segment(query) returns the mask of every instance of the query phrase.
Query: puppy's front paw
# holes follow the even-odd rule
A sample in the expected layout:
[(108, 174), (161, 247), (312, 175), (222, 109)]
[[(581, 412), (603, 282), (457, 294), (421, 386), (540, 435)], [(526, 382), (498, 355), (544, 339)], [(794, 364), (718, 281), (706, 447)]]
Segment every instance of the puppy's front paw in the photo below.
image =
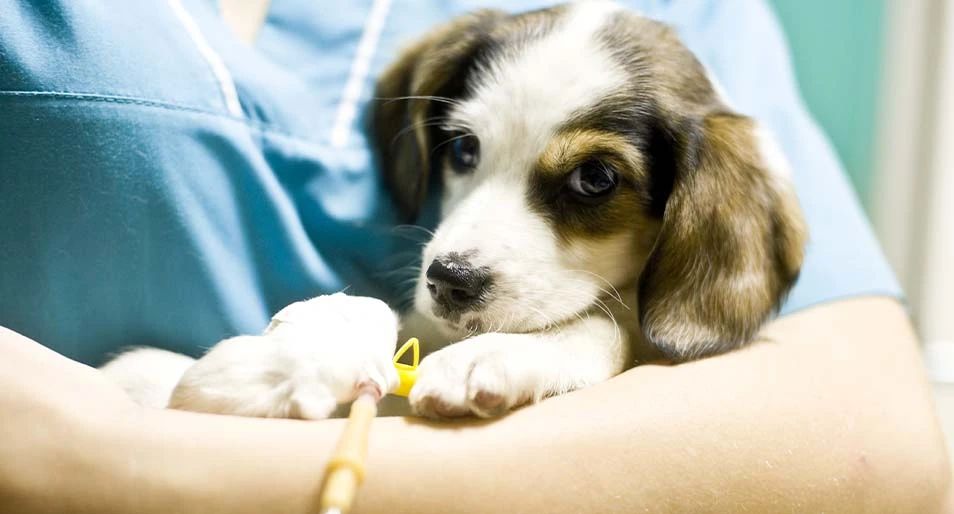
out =
[(245, 416), (319, 419), (328, 417), (338, 404), (353, 400), (359, 385), (370, 383), (377, 386), (383, 394), (396, 387), (398, 378), (391, 361), (397, 337), (397, 317), (384, 303), (373, 299), (335, 294), (293, 304), (278, 313), (264, 335), (235, 337), (221, 342), (186, 371), (173, 392), (169, 406), (178, 409)]
[(415, 413), (422, 416), (433, 418), (457, 417), (471, 414), (486, 418), (498, 416), (526, 403), (539, 400), (543, 394), (541, 380), (535, 371), (532, 356), (521, 348), (521, 339), (532, 337), (524, 334), (510, 334), (488, 333), (449, 346), (430, 355), (421, 362), (417, 381), (410, 394), (409, 401)]

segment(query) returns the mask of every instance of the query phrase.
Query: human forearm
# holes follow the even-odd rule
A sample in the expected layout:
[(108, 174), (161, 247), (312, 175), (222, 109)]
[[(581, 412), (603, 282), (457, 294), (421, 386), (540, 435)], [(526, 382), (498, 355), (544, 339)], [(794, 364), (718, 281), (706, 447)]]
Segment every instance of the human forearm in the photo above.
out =
[[(937, 511), (948, 480), (947, 464), (913, 339), (901, 309), (892, 301), (871, 299), (826, 306), (778, 321), (768, 331), (776, 341), (720, 357), (675, 367), (643, 366), (605, 383), (547, 401), (492, 422), (437, 424), (402, 418), (379, 418), (373, 426), (368, 477), (357, 501), (358, 512), (609, 512), (909, 512), (922, 514)], [(310, 512), (314, 505), (324, 462), (341, 427), (341, 421), (311, 422), (251, 419), (124, 407), (124, 402), (102, 401), (114, 392), (99, 391), (93, 371), (50, 353), (49, 363), (17, 375), (27, 384), (37, 372), (62, 372), (71, 389), (88, 382), (90, 391), (76, 390), (69, 408), (56, 401), (52, 412), (96, 412), (72, 432), (48, 433), (35, 429), (28, 441), (44, 440), (31, 455), (0, 442), (2, 478), (18, 477), (18, 483), (0, 484), (0, 503), (23, 513), (40, 512)], [(56, 456), (61, 466), (22, 458)], [(23, 436), (15, 431), (3, 433), (5, 443)], [(10, 456), (20, 455), (22, 463), (4, 467)], [(0, 392), (21, 382), (4, 379)], [(53, 444), (58, 436), (69, 442), (64, 449)]]
[(378, 425), (369, 481), (358, 504), (363, 512), (446, 512), (451, 504), (455, 512), (827, 512), (934, 513), (949, 481), (945, 455), (912, 335), (900, 306), (889, 300), (867, 299), (826, 306), (776, 322), (767, 332), (776, 340), (725, 356), (671, 368), (641, 367), (606, 383), (548, 401), (477, 429), (439, 428), (391, 419)]
[(135, 405), (98, 371), (65, 358), (16, 333), (0, 327), (0, 497), (0, 513), (31, 514), (44, 512), (95, 513), (213, 513), (310, 512), (326, 456), (339, 430), (338, 421), (316, 423), (229, 417), (146, 409)]

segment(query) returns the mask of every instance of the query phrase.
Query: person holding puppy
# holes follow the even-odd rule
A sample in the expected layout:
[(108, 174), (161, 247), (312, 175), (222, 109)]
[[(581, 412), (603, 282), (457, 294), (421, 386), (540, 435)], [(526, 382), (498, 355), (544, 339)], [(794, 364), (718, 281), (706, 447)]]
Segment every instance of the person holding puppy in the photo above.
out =
[[(380, 7), (335, 12), (334, 23), (318, 1), (273, 5), (253, 49), (239, 43), (211, 4), (172, 1), (149, 6), (117, 4), (108, 12), (89, 3), (0, 6), (0, 110), (1, 215), (9, 221), (0, 228), (0, 325), (0, 408), (5, 413), (0, 446), (0, 504), (12, 512), (310, 512), (339, 423), (249, 419), (140, 408), (89, 365), (129, 343), (161, 345), (193, 354), (229, 334), (261, 332), (271, 313), (294, 300), (354, 284), (359, 292), (385, 297), (393, 293), (377, 274), (395, 248), (374, 245), (393, 214), (373, 171), (349, 81), (367, 86), (374, 78), (351, 65), (363, 33), (378, 32), (377, 52), (367, 66), (380, 71), (396, 44), (464, 9), (459, 6), (417, 10)], [(725, 355), (673, 367), (641, 366), (603, 383), (520, 410), (493, 422), (428, 423), (404, 418), (378, 418), (372, 429), (371, 465), (357, 511), (420, 512), (734, 511), (939, 512), (948, 490), (949, 470), (916, 347), (894, 282), (827, 145), (800, 106), (776, 24), (763, 3), (715, 3), (686, 10), (683, 4), (627, 3), (676, 26), (689, 45), (710, 63), (731, 97), (745, 98), (753, 116), (769, 118), (784, 143), (801, 151), (790, 156), (796, 180), (813, 186), (801, 199), (812, 238), (802, 275), (782, 313), (760, 333), (768, 341)]]

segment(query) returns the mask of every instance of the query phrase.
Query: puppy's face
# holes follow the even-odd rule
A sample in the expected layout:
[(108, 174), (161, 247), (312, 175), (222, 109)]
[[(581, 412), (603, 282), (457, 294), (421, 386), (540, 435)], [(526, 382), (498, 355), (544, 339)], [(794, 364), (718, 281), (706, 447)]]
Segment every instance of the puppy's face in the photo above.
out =
[(784, 173), (752, 121), (727, 111), (700, 65), (667, 28), (606, 2), (587, 2), (513, 16), (488, 10), (455, 20), (416, 44), (382, 77), (377, 96), (383, 99), (375, 114), (375, 132), (386, 176), (400, 206), (412, 217), (421, 206), (430, 181), (442, 182), (442, 221), (423, 253), (423, 264), (415, 295), (415, 307), (454, 335), (488, 331), (521, 332), (542, 330), (586, 315), (623, 288), (638, 290), (639, 318), (648, 339), (679, 360), (722, 350), (746, 342), (792, 284), (800, 267), (803, 239), (800, 217)]

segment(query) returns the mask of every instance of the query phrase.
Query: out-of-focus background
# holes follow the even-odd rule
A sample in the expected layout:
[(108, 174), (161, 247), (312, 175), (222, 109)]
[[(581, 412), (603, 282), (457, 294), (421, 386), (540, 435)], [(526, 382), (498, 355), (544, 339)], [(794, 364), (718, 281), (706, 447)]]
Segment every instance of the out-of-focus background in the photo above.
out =
[(925, 360), (934, 385), (939, 411), (949, 442), (949, 451), (954, 449), (954, 269), (954, 145), (954, 0), (771, 0), (788, 36), (802, 93), (807, 105), (831, 139), (878, 234), (886, 254), (907, 295), (908, 306), (924, 344)]

